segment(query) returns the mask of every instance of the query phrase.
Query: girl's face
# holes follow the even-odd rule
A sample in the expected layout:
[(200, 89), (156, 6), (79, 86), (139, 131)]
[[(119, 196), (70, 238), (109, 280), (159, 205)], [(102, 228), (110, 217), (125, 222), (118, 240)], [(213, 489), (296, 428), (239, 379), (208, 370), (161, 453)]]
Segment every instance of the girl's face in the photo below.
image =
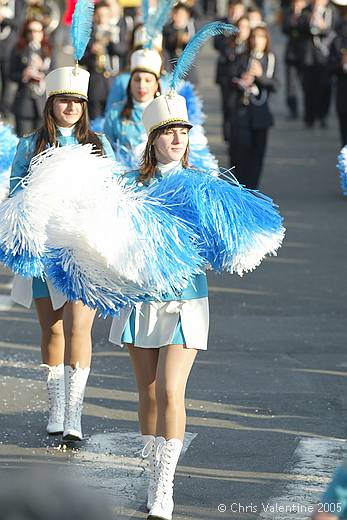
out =
[(157, 161), (166, 164), (173, 161), (180, 161), (183, 157), (188, 145), (188, 135), (189, 129), (186, 127), (170, 127), (165, 130), (164, 133), (156, 138), (153, 144)]
[(250, 33), (250, 24), (249, 20), (245, 18), (246, 19), (243, 19), (239, 22), (238, 27), (239, 31), (238, 38), (239, 41), (244, 42), (248, 40)]
[(58, 96), (53, 101), (53, 113), (55, 121), (58, 126), (65, 127), (70, 127), (74, 125), (78, 122), (82, 115), (83, 111), (83, 100), (73, 97), (68, 97)]
[(158, 89), (158, 83), (157, 79), (153, 73), (137, 71), (133, 73), (131, 79), (130, 88), (132, 97), (138, 102), (145, 102), (149, 101), (153, 99)]
[(38, 21), (32, 21), (28, 26), (26, 31), (27, 37), (27, 41), (29, 42), (33, 42), (39, 44), (41, 44), (44, 35), (43, 31), (43, 27), (41, 23)]
[(260, 52), (264, 52), (267, 46), (267, 44), (268, 40), (266, 32), (258, 29), (254, 31), (252, 38), (252, 46), (256, 51)]

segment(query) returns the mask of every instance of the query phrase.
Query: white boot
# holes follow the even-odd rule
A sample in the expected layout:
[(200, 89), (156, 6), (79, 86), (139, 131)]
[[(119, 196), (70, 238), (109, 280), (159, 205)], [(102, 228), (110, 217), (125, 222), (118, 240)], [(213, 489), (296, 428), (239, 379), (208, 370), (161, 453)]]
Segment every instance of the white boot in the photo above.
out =
[(90, 371), (90, 367), (80, 368), (78, 362), (75, 369), (70, 366), (65, 366), (65, 414), (64, 423), (63, 440), (82, 440), (81, 418), (84, 394), (88, 377)]
[(52, 366), (45, 364), (41, 364), (40, 367), (44, 368), (47, 374), (47, 384), (48, 398), (49, 416), (46, 430), (48, 434), (61, 434), (63, 431), (64, 421), (65, 399), (64, 369), (64, 365), (60, 364), (56, 366)]
[(156, 484), (157, 478), (158, 466), (157, 455), (156, 457), (158, 447), (165, 441), (165, 437), (155, 437), (152, 435), (143, 435), (144, 447), (142, 451), (142, 458), (148, 458), (149, 464), (150, 476), (148, 488), (147, 507), (148, 511), (152, 508), (154, 501)]
[(149, 513), (147, 520), (171, 520), (174, 505), (173, 498), (173, 486), (174, 476), (179, 456), (182, 449), (182, 442), (178, 439), (171, 439), (158, 446), (158, 474), (155, 492), (155, 496), (153, 505)]

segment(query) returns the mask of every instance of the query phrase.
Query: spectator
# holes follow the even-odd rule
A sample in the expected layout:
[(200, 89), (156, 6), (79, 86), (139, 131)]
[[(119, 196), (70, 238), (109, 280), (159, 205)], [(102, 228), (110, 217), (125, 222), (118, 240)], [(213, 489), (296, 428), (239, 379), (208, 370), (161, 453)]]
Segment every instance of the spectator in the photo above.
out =
[(275, 68), (276, 64), (275, 56), (270, 49), (270, 36), (265, 24), (252, 30), (249, 40), (249, 51), (236, 57), (232, 76), (229, 84), (232, 88), (230, 108), (231, 112), (230, 117), (231, 126), (230, 141), (230, 154), (231, 164), (236, 166), (236, 176), (241, 184), (253, 189), (258, 189), (266, 149), (268, 130), (273, 124), (273, 118), (269, 105), (269, 96), (276, 88)]
[(29, 19), (22, 28), (18, 42), (12, 52), (10, 70), (10, 79), (16, 82), (18, 87), (13, 106), (13, 112), (15, 116), (16, 124), (16, 131), (18, 136), (22, 136), (27, 133), (31, 133), (39, 127), (41, 123), (45, 101), (45, 77), (52, 66), (52, 47), (44, 32), (43, 24), (37, 20)]
[(9, 78), (10, 60), (11, 52), (16, 42), (18, 30), (20, 14), (24, 3), (20, 0), (13, 0), (5, 4), (1, 4), (0, 9), (0, 113), (4, 117), (8, 117), (10, 113), (12, 98), (12, 94), (11, 83)]
[(128, 52), (127, 26), (124, 18), (120, 16), (116, 24), (112, 16), (112, 12), (107, 2), (101, 1), (95, 6), (94, 21), (94, 28), (91, 40), (81, 64), (85, 65), (90, 73), (89, 96), (88, 107), (91, 120), (104, 116), (104, 114), (111, 78), (115, 77), (121, 70), (123, 66), (123, 61)]
[[(216, 83), (220, 86), (222, 106), (223, 122), (223, 136), (225, 141), (229, 140), (230, 125), (228, 119), (229, 114), (228, 107), (228, 102), (230, 89), (228, 82), (228, 70), (230, 63), (230, 50), (233, 46), (234, 36), (223, 34), (214, 37), (214, 47), (219, 53), (216, 72)], [(240, 18), (245, 15), (245, 7), (242, 0), (233, 0), (229, 2), (227, 16), (219, 21), (222, 22), (236, 24)]]
[(347, 145), (347, 6), (342, 8), (341, 9), (341, 17), (336, 29), (337, 34), (332, 43), (330, 51), (329, 64), (330, 72), (336, 76), (336, 109), (339, 122), (339, 126), (342, 146)]
[(283, 16), (282, 31), (287, 37), (287, 42), (285, 50), (285, 69), (286, 91), (286, 101), (291, 117), (296, 120), (298, 114), (298, 97), (297, 92), (298, 88), (298, 84), (302, 85), (302, 67), (303, 45), (303, 39), (299, 29), (299, 19), (303, 10), (307, 4), (307, 0), (292, 0), (291, 5), (283, 9)]
[(304, 91), (305, 113), (304, 120), (307, 127), (311, 128), (318, 119), (322, 128), (326, 128), (327, 124), (326, 120), (328, 115), (330, 105), (332, 85), (331, 75), (329, 74), (328, 65), (330, 46), (334, 37), (334, 30), (336, 22), (336, 14), (335, 10), (328, 0), (312, 0), (313, 3), (304, 8), (300, 17), (298, 27), (303, 35), (303, 85)]
[[(172, 65), (182, 53), (187, 44), (194, 35), (196, 31), (194, 20), (192, 17), (190, 8), (185, 3), (179, 3), (172, 9), (172, 21), (164, 27), (163, 32), (164, 49), (166, 50), (167, 58), (169, 62), (165, 68), (168, 70), (172, 70)], [(187, 80), (197, 84), (197, 77), (196, 70), (192, 69), (188, 75)]]

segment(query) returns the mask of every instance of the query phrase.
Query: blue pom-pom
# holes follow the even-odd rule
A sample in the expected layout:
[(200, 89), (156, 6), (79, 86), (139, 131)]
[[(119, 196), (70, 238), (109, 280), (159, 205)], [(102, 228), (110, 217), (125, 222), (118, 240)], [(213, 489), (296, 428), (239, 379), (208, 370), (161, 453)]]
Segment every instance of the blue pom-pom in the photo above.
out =
[(24, 277), (41, 277), (44, 272), (43, 258), (34, 257), (34, 256), (23, 251), (20, 253), (14, 253), (11, 251), (6, 251), (0, 248), (0, 263), (4, 264), (4, 265), (14, 273), (18, 274)]
[(82, 272), (74, 258), (73, 251), (65, 249), (56, 249), (50, 248), (45, 259), (45, 272), (57, 290), (64, 294), (68, 301), (82, 301), (83, 304), (93, 309), (97, 309), (102, 317), (114, 316), (118, 315), (121, 308), (128, 305), (136, 303), (139, 299), (136, 295), (129, 297), (117, 292), (109, 290), (106, 286), (96, 285)]
[(217, 272), (226, 271), (231, 273), (235, 272), (241, 275), (245, 272), (252, 270), (259, 264), (266, 254), (274, 254), (281, 244), (284, 235), (283, 220), (272, 200), (258, 192), (249, 190), (235, 183), (227, 182), (217, 177), (191, 169), (183, 169), (167, 176), (162, 182), (153, 184), (149, 191), (150, 195), (159, 199), (168, 206), (172, 213), (190, 223), (199, 239), (196, 243), (200, 253), (207, 263)]
[(345, 196), (347, 196), (347, 145), (343, 147), (338, 156), (338, 161), (337, 166), (339, 173), (340, 184), (342, 193)]

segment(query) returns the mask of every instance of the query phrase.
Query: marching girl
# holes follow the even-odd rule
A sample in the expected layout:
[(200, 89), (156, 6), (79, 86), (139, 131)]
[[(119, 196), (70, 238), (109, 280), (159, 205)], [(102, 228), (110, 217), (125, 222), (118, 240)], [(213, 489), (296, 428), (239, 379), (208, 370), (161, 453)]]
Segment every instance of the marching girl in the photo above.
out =
[[(185, 393), (189, 376), (198, 351), (207, 349), (209, 318), (207, 277), (204, 272), (196, 275), (192, 282), (182, 291), (172, 291), (158, 300), (142, 302), (121, 310), (120, 316), (113, 319), (109, 341), (119, 345), (126, 345), (129, 351), (136, 379), (139, 395), (139, 421), (144, 443), (143, 455), (149, 457), (151, 475), (149, 484), (147, 506), (149, 510), (148, 520), (171, 520), (173, 509), (173, 480), (184, 437), (186, 424)], [(262, 249), (266, 241), (250, 238), (248, 233), (261, 214), (259, 234), (265, 233), (267, 216), (263, 212), (269, 201), (259, 202), (258, 196), (236, 184), (230, 184), (216, 177), (209, 175), (207, 170), (195, 170), (188, 165), (190, 123), (184, 97), (177, 94), (177, 86), (181, 75), (186, 73), (192, 58), (190, 52), (197, 53), (195, 43), (200, 44), (208, 36), (213, 36), (211, 24), (198, 33), (194, 42), (181, 57), (176, 67), (169, 94), (157, 97), (144, 110), (143, 121), (148, 137), (140, 168), (124, 175), (124, 183), (139, 191), (146, 191), (152, 196), (167, 204), (172, 213), (191, 223), (192, 228), (199, 236), (202, 257), (218, 272), (224, 269), (241, 274), (244, 269), (238, 263), (248, 262), (252, 257), (252, 268), (260, 262), (260, 256), (253, 265), (255, 251), (260, 243)], [(283, 237), (281, 218), (277, 222), (268, 236), (273, 245), (267, 251), (277, 249)], [(239, 246), (243, 248), (248, 240), (247, 253), (236, 252)], [(223, 257), (226, 251), (230, 252), (234, 259)], [(222, 30), (227, 30), (229, 26), (223, 25)]]
[[(130, 71), (119, 73), (112, 83), (108, 95), (106, 105), (106, 113), (111, 109), (113, 104), (125, 100), (127, 95), (127, 89), (131, 75)], [(142, 49), (148, 44), (148, 37), (146, 27), (142, 24), (138, 24), (134, 30), (133, 37), (133, 43), (131, 47), (132, 53)], [(153, 40), (152, 48), (162, 56), (162, 34), (158, 33)], [(166, 86), (168, 86), (168, 76), (162, 69), (160, 78), (164, 91)]]
[(251, 189), (256, 189), (259, 185), (266, 148), (269, 128), (273, 125), (273, 117), (269, 103), (269, 97), (276, 89), (277, 82), (276, 77), (276, 59), (270, 48), (270, 37), (267, 27), (262, 24), (252, 30), (249, 40), (249, 52), (237, 56), (231, 71), (230, 84), (232, 88), (229, 102), (231, 129), (230, 147), (229, 151), (231, 164), (236, 166), (236, 176), (240, 183)]
[(127, 89), (127, 95), (126, 100), (113, 104), (111, 109), (106, 114), (104, 130), (116, 153), (117, 159), (124, 164), (130, 169), (137, 166), (137, 160), (140, 156), (143, 150), (143, 144), (146, 139), (145, 130), (142, 121), (143, 112), (156, 95), (160, 94), (161, 88), (159, 80), (162, 62), (159, 53), (154, 50), (146, 49), (141, 49), (132, 53), (130, 67), (130, 77)]
[[(91, 362), (91, 332), (95, 311), (85, 306), (80, 302), (69, 302), (66, 297), (55, 289), (49, 279), (44, 280), (40, 278), (29, 279), (16, 276), (13, 283), (12, 298), (18, 303), (28, 307), (34, 299), (41, 330), (41, 350), (43, 366), (46, 370), (49, 407), (49, 417), (46, 431), (50, 434), (63, 433), (63, 438), (69, 440), (82, 440), (81, 419), (82, 404)], [(33, 157), (49, 147), (62, 147), (73, 144), (82, 144), (91, 143), (99, 155), (113, 155), (112, 149), (106, 137), (90, 132), (87, 105), (87, 97), (89, 78), (89, 73), (76, 65), (75, 67), (61, 67), (46, 76), (46, 100), (41, 128), (33, 134), (20, 139), (12, 167), (10, 182), (10, 197), (21, 189), (28, 172), (30, 162)], [(84, 43), (74, 41), (75, 50), (79, 46), (85, 49), (89, 36)], [(82, 22), (77, 15), (74, 22), (78, 25)], [(75, 54), (76, 61), (81, 55)]]

